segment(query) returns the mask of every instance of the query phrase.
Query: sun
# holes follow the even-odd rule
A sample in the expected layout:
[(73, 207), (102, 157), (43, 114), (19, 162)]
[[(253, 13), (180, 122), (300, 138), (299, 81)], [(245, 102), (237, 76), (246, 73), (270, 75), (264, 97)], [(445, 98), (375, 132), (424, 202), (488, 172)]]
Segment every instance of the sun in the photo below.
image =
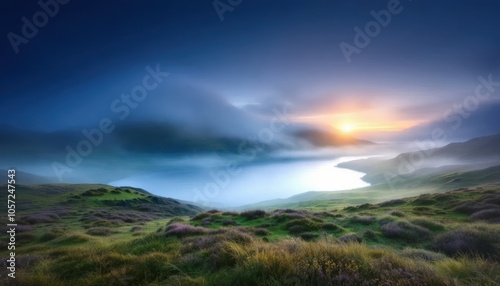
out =
[(345, 133), (349, 133), (353, 131), (354, 128), (353, 127), (351, 124), (345, 123), (347, 124), (343, 124), (341, 127), (341, 130)]

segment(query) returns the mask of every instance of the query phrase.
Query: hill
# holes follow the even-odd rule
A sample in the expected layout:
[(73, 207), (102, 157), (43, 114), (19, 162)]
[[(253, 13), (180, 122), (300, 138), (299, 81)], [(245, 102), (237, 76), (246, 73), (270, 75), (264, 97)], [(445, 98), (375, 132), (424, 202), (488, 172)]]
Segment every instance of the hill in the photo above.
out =
[(372, 158), (347, 162), (339, 164), (339, 167), (347, 168), (367, 173), (362, 179), (373, 184), (385, 183), (388, 175), (395, 175), (401, 177), (414, 177), (418, 176), (420, 172), (426, 173), (426, 169), (431, 169), (434, 174), (444, 173), (454, 171), (469, 171), (478, 170), (493, 166), (498, 165), (500, 161), (500, 134), (497, 135), (475, 138), (465, 142), (452, 143), (440, 148), (403, 153), (391, 159)]
[[(77, 184), (42, 184), (40, 185), (17, 185), (15, 193), (16, 216), (20, 223), (34, 224), (50, 222), (72, 223), (76, 220), (83, 221), (90, 216), (96, 218), (90, 224), (108, 224), (112, 225), (123, 223), (128, 220), (133, 221), (144, 219), (150, 220), (180, 215), (193, 215), (203, 209), (193, 205), (182, 203), (176, 200), (153, 195), (141, 189), (128, 187), (121, 187), (117, 188), (105, 185)], [(1, 210), (7, 214), (6, 205), (1, 205)], [(98, 213), (104, 214), (99, 217)], [(3, 184), (2, 188), (7, 189)]]
[[(500, 184), (488, 184), (445, 192), (389, 201), (377, 204), (365, 204), (340, 208), (330, 208), (324, 211), (309, 211), (293, 209), (280, 209), (272, 211), (252, 210), (239, 213), (212, 210), (192, 216), (152, 219), (147, 216), (128, 222), (111, 223), (110, 214), (99, 209), (106, 205), (95, 202), (101, 189), (73, 186), (73, 194), (92, 198), (86, 207), (87, 214), (77, 220), (56, 220), (34, 223), (18, 226), (16, 236), (18, 245), (16, 257), (17, 265), (16, 282), (22, 285), (279, 285), (496, 285), (500, 282), (500, 227)], [(42, 188), (38, 191), (48, 197), (62, 197), (62, 189)], [(134, 195), (138, 199), (148, 194), (130, 191), (121, 193), (122, 199)], [(115, 189), (108, 188), (102, 199), (108, 201)], [(1, 248), (0, 256), (8, 256), (5, 246)], [(2, 231), (2, 241), (6, 241), (6, 233)], [(25, 211), (25, 216), (39, 210)], [(106, 225), (101, 225), (102, 218), (107, 220)], [(13, 280), (3, 280), (5, 286)], [(53, 201), (58, 204), (67, 199)]]
[(378, 203), (386, 200), (403, 198), (422, 194), (431, 193), (444, 192), (459, 188), (475, 185), (495, 183), (500, 182), (500, 166), (495, 166), (472, 171), (463, 171), (462, 167), (455, 169), (453, 167), (432, 169), (432, 168), (423, 169), (409, 176), (393, 181), (391, 186), (385, 181), (364, 188), (342, 191), (312, 191), (299, 194), (288, 198), (265, 201), (240, 207), (241, 210), (259, 208), (267, 209), (286, 208), (296, 208), (312, 210), (323, 210), (334, 207), (343, 207), (355, 204), (374, 203)]

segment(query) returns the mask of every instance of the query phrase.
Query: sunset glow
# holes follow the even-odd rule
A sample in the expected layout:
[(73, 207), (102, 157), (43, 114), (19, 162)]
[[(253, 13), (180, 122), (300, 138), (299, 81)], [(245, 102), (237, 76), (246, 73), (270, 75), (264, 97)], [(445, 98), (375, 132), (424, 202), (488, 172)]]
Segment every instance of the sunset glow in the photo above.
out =
[(346, 133), (348, 133), (352, 132), (354, 128), (353, 127), (351, 124), (345, 123), (347, 124), (343, 124), (341, 127), (341, 130)]
[(396, 116), (391, 116), (391, 114), (387, 112), (378, 111), (370, 111), (356, 112), (352, 111), (350, 112), (343, 112), (327, 114), (318, 114), (314, 115), (298, 116), (294, 118), (294, 121), (321, 126), (326, 126), (335, 131), (347, 134), (354, 134), (358, 135), (375, 134), (381, 132), (395, 132), (407, 129), (417, 125), (422, 122), (419, 120), (405, 120)]

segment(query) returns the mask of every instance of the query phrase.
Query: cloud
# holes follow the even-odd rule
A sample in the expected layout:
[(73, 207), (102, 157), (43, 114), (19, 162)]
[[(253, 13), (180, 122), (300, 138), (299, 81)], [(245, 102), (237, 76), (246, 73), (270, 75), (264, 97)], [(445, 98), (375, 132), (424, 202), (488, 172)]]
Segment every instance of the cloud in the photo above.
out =
[(236, 137), (243, 137), (251, 135), (256, 132), (259, 128), (265, 124), (263, 120), (231, 104), (223, 97), (213, 92), (189, 84), (175, 83), (168, 83), (167, 86), (143, 102), (141, 107), (131, 113), (130, 120), (138, 122), (145, 121), (163, 122), (193, 131), (206, 134), (212, 134)]

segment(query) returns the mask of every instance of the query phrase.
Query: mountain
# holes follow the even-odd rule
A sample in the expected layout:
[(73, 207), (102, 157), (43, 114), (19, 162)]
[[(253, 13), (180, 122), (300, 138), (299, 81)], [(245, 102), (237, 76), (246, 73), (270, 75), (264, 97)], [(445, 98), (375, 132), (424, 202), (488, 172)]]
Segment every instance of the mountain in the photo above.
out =
[(369, 182), (371, 186), (359, 189), (333, 192), (325, 191), (321, 192), (313, 191), (303, 193), (284, 199), (277, 199), (239, 207), (243, 209), (288, 207), (292, 208), (299, 207), (321, 208), (327, 205), (332, 206), (343, 206), (354, 204), (379, 202), (393, 198), (400, 198), (425, 193), (440, 192), (473, 185), (496, 183), (500, 181), (500, 134), (476, 138), (464, 142), (452, 143), (440, 148), (403, 153), (391, 159), (385, 159), (377, 157), (340, 163), (338, 167), (351, 169), (366, 173), (362, 179)]
[(428, 173), (432, 170), (436, 174), (453, 171), (468, 171), (479, 170), (488, 167), (500, 164), (500, 134), (495, 135), (476, 138), (463, 142), (449, 144), (444, 147), (403, 153), (389, 160), (378, 158), (372, 158), (347, 162), (339, 164), (339, 167), (348, 168), (366, 173), (363, 179), (374, 184), (387, 181), (387, 176), (398, 176), (402, 177), (417, 176), (421, 173)]

